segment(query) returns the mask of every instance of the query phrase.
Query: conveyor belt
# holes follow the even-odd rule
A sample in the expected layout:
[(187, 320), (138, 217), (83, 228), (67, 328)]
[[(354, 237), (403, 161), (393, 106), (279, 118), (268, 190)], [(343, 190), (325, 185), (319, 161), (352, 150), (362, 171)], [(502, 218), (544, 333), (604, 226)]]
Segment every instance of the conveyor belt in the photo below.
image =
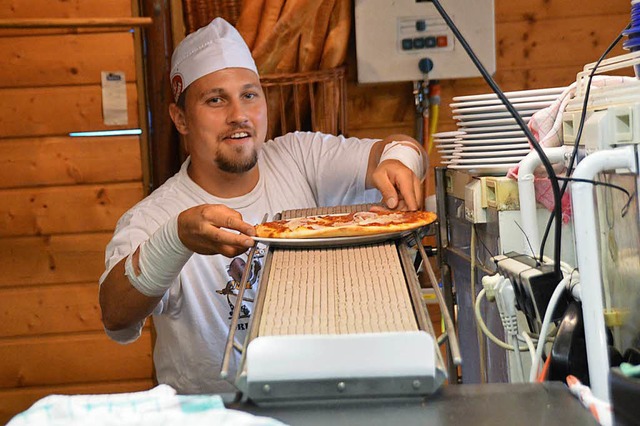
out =
[(281, 213), (282, 219), (289, 219), (299, 217), (318, 215), (333, 214), (348, 213), (360, 211), (369, 211), (374, 206), (378, 206), (375, 204), (363, 204), (359, 205), (348, 205), (325, 207), (321, 207), (287, 210)]
[[(413, 236), (347, 246), (316, 246), (294, 247), (274, 246), (268, 248), (248, 336), (243, 353), (242, 367), (235, 383), (248, 397), (261, 403), (307, 399), (348, 398), (427, 395), (437, 390), (445, 379), (443, 363), (421, 293), (409, 245)], [(282, 218), (341, 213), (370, 209), (370, 205), (329, 208), (283, 211)]]
[(289, 334), (343, 334), (400, 331), (417, 331), (418, 328), (395, 244), (387, 243), (367, 246), (325, 249), (274, 250), (264, 308), (258, 336)]

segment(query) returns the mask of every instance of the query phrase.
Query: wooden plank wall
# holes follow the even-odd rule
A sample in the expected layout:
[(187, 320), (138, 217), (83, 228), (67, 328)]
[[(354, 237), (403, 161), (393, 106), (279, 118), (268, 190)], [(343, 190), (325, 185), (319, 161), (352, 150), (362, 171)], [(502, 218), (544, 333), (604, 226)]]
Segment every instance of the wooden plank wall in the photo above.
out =
[[(82, 138), (74, 140), (66, 135), (71, 131), (103, 129), (100, 106), (100, 70), (124, 70), (127, 76), (130, 126), (138, 124), (134, 45), (131, 33), (119, 31), (1, 30), (0, 37), (0, 131), (0, 353), (0, 424), (29, 406), (33, 401), (50, 393), (103, 393), (147, 389), (152, 386), (151, 345), (148, 329), (138, 343), (122, 347), (108, 340), (103, 334), (97, 300), (97, 280), (103, 269), (103, 249), (120, 214), (143, 196), (139, 137)], [(575, 74), (585, 63), (594, 61), (629, 20), (629, 0), (571, 2), (564, 0), (496, 0), (497, 82), (506, 91), (567, 85), (575, 80)], [(348, 93), (348, 130), (354, 136), (381, 137), (393, 132), (413, 133), (414, 115), (411, 83), (358, 85), (355, 80), (355, 53), (351, 45)], [(112, 0), (107, 8), (101, 0), (0, 0), (0, 18), (85, 17), (131, 16), (131, 0)], [(485, 93), (490, 90), (480, 78), (443, 81), (440, 131), (456, 129), (448, 107), (452, 96)]]
[[(97, 281), (104, 268), (104, 248), (120, 215), (143, 196), (140, 136), (70, 138), (69, 132), (120, 128), (103, 125), (101, 100), (101, 71), (124, 71), (126, 75), (129, 125), (119, 127), (139, 128), (134, 35), (127, 29), (0, 29), (0, 232), (0, 424), (6, 423), (12, 415), (25, 409), (36, 400), (51, 393), (115, 392), (147, 389), (152, 386), (151, 345), (149, 329), (135, 345), (122, 346), (110, 341), (103, 332), (97, 298)], [(99, 0), (0, 0), (0, 19), (39, 18), (132, 17), (132, 0), (111, 0), (108, 7)]]

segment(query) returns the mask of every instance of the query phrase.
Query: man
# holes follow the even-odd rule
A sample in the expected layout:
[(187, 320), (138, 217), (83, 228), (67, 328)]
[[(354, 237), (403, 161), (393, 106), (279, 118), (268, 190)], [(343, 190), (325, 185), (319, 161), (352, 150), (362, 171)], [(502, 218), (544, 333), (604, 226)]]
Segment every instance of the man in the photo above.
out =
[[(264, 143), (267, 127), (267, 107), (257, 71), (249, 50), (236, 29), (218, 17), (211, 24), (188, 36), (173, 53), (171, 77), (176, 104), (170, 106), (170, 115), (184, 142), (189, 157), (175, 176), (123, 215), (106, 250), (106, 269), (100, 280), (100, 302), (106, 333), (115, 340), (125, 344), (138, 338), (146, 317), (153, 314), (157, 337), (153, 352), (158, 382), (172, 385), (181, 393), (206, 393), (232, 391), (232, 385), (218, 378), (233, 304), (243, 303), (237, 340), (243, 342), (252, 306), (233, 297), (246, 262), (246, 252), (253, 244), (254, 227), (266, 213), (271, 217), (282, 210), (326, 205), (353, 204), (380, 200), (379, 188), (387, 207), (414, 210), (421, 207), (425, 157), (414, 139), (400, 135), (377, 141), (298, 132)], [(261, 265), (260, 255), (251, 267), (252, 279), (245, 295), (253, 297)]]

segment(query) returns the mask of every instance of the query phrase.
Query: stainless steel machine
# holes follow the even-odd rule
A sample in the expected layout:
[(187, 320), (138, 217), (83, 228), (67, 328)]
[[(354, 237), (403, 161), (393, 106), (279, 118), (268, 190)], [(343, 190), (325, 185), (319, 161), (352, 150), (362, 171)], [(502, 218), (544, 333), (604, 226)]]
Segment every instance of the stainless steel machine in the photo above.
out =
[[(442, 289), (438, 286), (419, 235), (408, 234), (381, 241), (318, 247), (269, 247), (247, 341), (241, 349), (243, 358), (236, 382), (241, 394), (225, 396), (224, 401), (227, 407), (277, 419), (292, 425), (366, 425), (414, 424), (459, 425), (473, 420), (476, 424), (491, 425), (499, 421), (506, 424), (537, 425), (544, 418), (548, 424), (598, 424), (563, 385), (558, 383), (522, 384), (491, 383), (482, 385), (456, 384), (462, 358), (450, 313), (454, 311), (450, 281), (444, 281)], [(442, 312), (446, 331), (435, 338), (421, 292), (420, 283), (423, 274), (428, 275)], [(339, 209), (284, 212), (283, 217), (290, 217), (348, 211), (351, 206)], [(472, 371), (474, 361), (465, 348), (463, 371)], [(443, 362), (438, 346), (446, 341), (450, 362)], [(436, 224), (429, 232), (439, 228), (439, 233), (446, 233), (445, 228)], [(227, 356), (234, 347), (232, 337), (227, 346)]]
[[(406, 232), (382, 236), (350, 237), (326, 239), (288, 240), (270, 243), (266, 257), (247, 340), (242, 350), (242, 359), (236, 384), (245, 397), (258, 404), (296, 401), (391, 397), (424, 397), (437, 391), (447, 378), (446, 369), (425, 303), (414, 264), (421, 263), (436, 280), (421, 242), (423, 232)], [(285, 218), (363, 210), (370, 206), (344, 206), (336, 208), (287, 211), (281, 214)], [(453, 322), (446, 314), (447, 337), (456, 361), (460, 362)], [(221, 374), (225, 375), (234, 337), (231, 331)], [(444, 307), (444, 298), (437, 288), (438, 298)], [(230, 330), (236, 330), (233, 321), (238, 315), (234, 312)]]

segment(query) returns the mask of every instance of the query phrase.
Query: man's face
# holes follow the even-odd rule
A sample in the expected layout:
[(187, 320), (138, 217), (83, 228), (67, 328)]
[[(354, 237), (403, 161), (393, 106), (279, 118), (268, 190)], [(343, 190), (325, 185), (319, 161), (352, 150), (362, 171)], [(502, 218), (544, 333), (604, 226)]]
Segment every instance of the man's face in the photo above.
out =
[(200, 173), (213, 165), (223, 172), (232, 173), (243, 173), (249, 171), (256, 165), (258, 152), (265, 140), (267, 129), (267, 112), (266, 101), (257, 75), (250, 70), (242, 68), (228, 68), (204, 76), (193, 82), (188, 88), (186, 95), (185, 109), (181, 113), (183, 118), (175, 123), (178, 130), (185, 136), (186, 150), (191, 156), (191, 167)]

